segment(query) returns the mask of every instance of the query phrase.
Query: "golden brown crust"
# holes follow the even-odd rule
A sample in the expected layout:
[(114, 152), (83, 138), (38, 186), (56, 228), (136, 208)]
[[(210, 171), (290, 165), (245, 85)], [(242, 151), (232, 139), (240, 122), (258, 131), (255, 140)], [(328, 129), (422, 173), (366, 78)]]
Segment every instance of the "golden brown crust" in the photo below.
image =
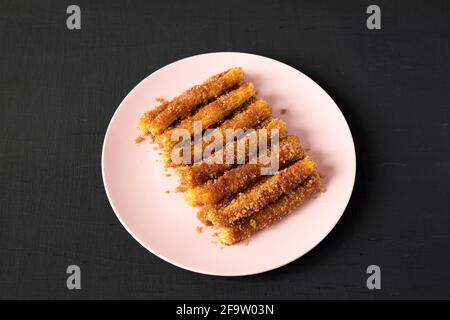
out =
[[(206, 184), (196, 187), (188, 189), (185, 194), (185, 198), (190, 205), (195, 206), (202, 204), (215, 204), (246, 188), (256, 181), (262, 174), (261, 169), (267, 166), (259, 161), (255, 164), (249, 163), (236, 167), (226, 172), (216, 180), (209, 180)], [(304, 152), (297, 136), (289, 136), (280, 142), (278, 161), (281, 168), (290, 163), (303, 158)]]
[(147, 127), (150, 133), (156, 136), (160, 134), (174, 122), (181, 117), (185, 116), (196, 109), (199, 105), (204, 104), (217, 97), (243, 80), (244, 76), (243, 72), (241, 68), (236, 67), (214, 76), (208, 79), (207, 81), (200, 85), (194, 86), (169, 102), (166, 108), (160, 112), (157, 116), (148, 123)]
[(308, 156), (303, 159), (296, 162), (285, 169), (265, 178), (249, 189), (239, 194), (234, 198), (219, 205), (214, 206), (208, 205), (201, 209), (207, 211), (207, 218), (215, 227), (226, 227), (231, 225), (240, 219), (247, 217), (263, 208), (269, 203), (274, 201), (283, 194), (288, 192), (297, 186), (315, 172), (316, 168), (316, 163)]
[[(246, 239), (256, 232), (266, 228), (290, 213), (307, 199), (322, 189), (321, 178), (317, 173), (316, 164), (305, 152), (296, 136), (288, 136), (286, 124), (281, 120), (272, 116), (272, 109), (266, 101), (256, 97), (256, 90), (252, 83), (243, 83), (244, 75), (241, 68), (237, 67), (225, 71), (210, 78), (203, 83), (193, 87), (169, 101), (157, 99), (160, 105), (142, 115), (139, 121), (139, 128), (144, 134), (134, 142), (139, 143), (145, 136), (150, 138), (150, 142), (156, 141), (162, 149), (159, 154), (162, 155), (165, 165), (173, 167), (180, 178), (181, 184), (175, 192), (184, 192), (186, 200), (192, 205), (205, 205), (197, 214), (198, 219), (207, 226), (211, 226), (219, 231), (214, 234), (222, 244), (230, 245)], [(188, 133), (182, 132), (183, 138), (191, 137), (195, 134), (194, 125), (201, 122), (203, 135), (207, 129), (209, 134), (203, 138), (202, 144), (189, 141), (178, 149), (178, 141), (172, 141), (172, 134), (177, 129), (186, 129)], [(182, 157), (183, 161), (190, 161), (188, 165), (172, 163), (171, 154), (182, 156), (181, 152), (191, 152), (190, 157)], [(272, 141), (274, 132), (278, 132), (279, 146)], [(273, 155), (276, 151), (279, 166), (274, 162)], [(229, 133), (234, 133), (232, 141), (227, 140)], [(266, 146), (259, 145), (265, 137)], [(281, 109), (281, 114), (285, 114), (287, 109)], [(197, 232), (201, 232), (201, 227), (196, 227)]]
[(236, 113), (233, 117), (225, 121), (217, 128), (221, 133), (223, 135), (225, 135), (227, 129), (242, 129), (244, 130), (255, 127), (263, 121), (270, 117), (272, 110), (268, 102), (262, 99), (258, 99), (250, 104), (249, 106), (240, 112)]
[[(253, 101), (245, 108), (241, 112), (237, 112), (233, 117), (225, 121), (219, 126), (215, 129), (224, 139), (219, 143), (223, 146), (226, 142), (226, 134), (227, 130), (236, 130), (240, 129), (244, 131), (248, 129), (257, 127), (261, 122), (267, 119), (271, 116), (271, 107), (265, 100), (259, 99), (260, 100)], [(214, 142), (214, 135), (212, 132), (210, 136), (204, 137), (202, 145), (202, 151), (205, 151), (206, 147)]]
[(295, 210), (299, 206), (321, 190), (321, 179), (318, 174), (313, 174), (306, 182), (280, 198), (276, 201), (268, 205), (263, 209), (249, 217), (243, 219), (229, 227), (222, 228), (218, 236), (218, 238), (223, 244), (230, 245), (237, 243), (246, 239), (258, 231), (262, 230), (270, 226)]
[[(271, 107), (267, 102), (261, 99), (256, 101), (252, 98), (245, 103), (249, 105), (243, 107), (243, 110), (235, 113), (230, 119), (226, 120), (216, 128), (214, 132), (217, 132), (224, 138), (220, 143), (222, 148), (226, 141), (226, 130), (230, 129), (235, 130), (241, 129), (244, 130), (257, 127), (260, 123), (271, 116)], [(171, 150), (165, 150), (163, 153), (163, 159), (167, 167), (175, 167), (178, 165), (171, 161)], [(202, 154), (208, 146), (215, 142), (214, 133), (204, 137), (202, 143)], [(194, 146), (191, 142), (191, 160), (193, 164), (195, 162), (194, 155)]]
[(141, 130), (143, 134), (147, 134), (150, 133), (149, 123), (168, 106), (169, 102), (165, 101), (155, 108), (144, 113), (141, 117), (139, 121), (139, 125), (138, 126), (140, 130)]
[(203, 210), (201, 210), (197, 213), (197, 217), (200, 222), (201, 222), (206, 226), (212, 226), (212, 224), (207, 218), (207, 211)]

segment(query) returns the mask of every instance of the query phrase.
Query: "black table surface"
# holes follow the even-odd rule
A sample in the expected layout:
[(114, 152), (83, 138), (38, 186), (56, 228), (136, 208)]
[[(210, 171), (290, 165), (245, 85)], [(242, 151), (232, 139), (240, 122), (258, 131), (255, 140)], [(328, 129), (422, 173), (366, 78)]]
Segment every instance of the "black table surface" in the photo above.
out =
[[(254, 299), (365, 298), (450, 298), (450, 222), (449, 201), (450, 179), (449, 107), (450, 95), (450, 1), (375, 1), (381, 8), (381, 30), (368, 30), (366, 25), (368, 1), (179, 1), (74, 1), (81, 9), (81, 30), (67, 30), (66, 9), (73, 1), (49, 1), (1, 0), (0, 9), (0, 298), (182, 298)], [(259, 275), (233, 278), (206, 276), (179, 269), (149, 253), (131, 237), (116, 218), (106, 197), (101, 176), (101, 150), (106, 128), (116, 108), (127, 93), (142, 79), (162, 66), (187, 56), (214, 51), (235, 51), (255, 53), (276, 59), (296, 67), (319, 83), (339, 105), (352, 130), (357, 152), (357, 178), (352, 198), (342, 219), (328, 237), (310, 253), (284, 267)], [(66, 267), (73, 263), (82, 268), (82, 289), (69, 291), (66, 287)], [(366, 267), (374, 264), (381, 267), (382, 290), (367, 290)]]

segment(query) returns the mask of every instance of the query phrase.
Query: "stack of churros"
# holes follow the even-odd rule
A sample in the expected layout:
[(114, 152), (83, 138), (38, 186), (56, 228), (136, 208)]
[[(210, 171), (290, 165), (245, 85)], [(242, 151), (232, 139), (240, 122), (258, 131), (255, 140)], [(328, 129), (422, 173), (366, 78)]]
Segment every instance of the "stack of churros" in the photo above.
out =
[(245, 81), (244, 73), (241, 68), (235, 67), (213, 76), (201, 84), (193, 87), (169, 101), (164, 101), (158, 106), (142, 115), (139, 122), (139, 129), (162, 149), (163, 159), (167, 167), (172, 167), (180, 179), (180, 190), (184, 191), (186, 200), (190, 205), (199, 207), (198, 218), (203, 224), (218, 229), (217, 236), (221, 243), (230, 245), (243, 241), (257, 232), (270, 226), (287, 215), (322, 189), (321, 178), (317, 171), (317, 166), (314, 160), (306, 154), (298, 137), (289, 134), (285, 122), (273, 116), (271, 107), (267, 101), (257, 97), (255, 85)]

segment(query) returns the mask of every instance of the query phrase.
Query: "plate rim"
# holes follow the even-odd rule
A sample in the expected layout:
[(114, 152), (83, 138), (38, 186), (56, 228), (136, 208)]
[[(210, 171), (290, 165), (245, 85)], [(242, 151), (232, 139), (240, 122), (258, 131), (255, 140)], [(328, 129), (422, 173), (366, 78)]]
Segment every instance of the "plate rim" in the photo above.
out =
[[(146, 76), (137, 83), (126, 95), (115, 110), (108, 124), (104, 137), (102, 146), (101, 163), (102, 178), (103, 184), (108, 201), (116, 217), (128, 233), (144, 248), (157, 257), (173, 265), (185, 270), (204, 275), (226, 277), (239, 277), (259, 274), (271, 271), (292, 263), (308, 253), (318, 246), (331, 232), (336, 226), (341, 219), (347, 208), (353, 192), (356, 178), (357, 169), (356, 150), (352, 132), (346, 118), (337, 104), (324, 88), (306, 74), (299, 70), (281, 61), (265, 56), (252, 53), (233, 51), (217, 51), (198, 54), (182, 58), (165, 65)], [(202, 57), (208, 55), (248, 55), (263, 58), (282, 65), (301, 75), (306, 77), (321, 89), (334, 104), (345, 123), (351, 138), (352, 147), (352, 183), (350, 191), (346, 197), (345, 205), (337, 217), (336, 221), (323, 236), (319, 241), (310, 247), (307, 251), (269, 267), (260, 268), (256, 268), (255, 271), (238, 273), (212, 272), (192, 267), (173, 261), (173, 259), (157, 252), (151, 248), (137, 237), (131, 230), (119, 214), (111, 198), (106, 181), (105, 166), (105, 149), (112, 124), (126, 101), (145, 81), (149, 77), (154, 76), (173, 65), (189, 59)]]

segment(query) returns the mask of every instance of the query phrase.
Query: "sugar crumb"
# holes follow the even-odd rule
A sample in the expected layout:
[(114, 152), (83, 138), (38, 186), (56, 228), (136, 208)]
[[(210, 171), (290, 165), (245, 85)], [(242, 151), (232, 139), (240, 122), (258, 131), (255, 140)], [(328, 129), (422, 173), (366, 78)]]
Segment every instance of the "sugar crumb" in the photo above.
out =
[(136, 145), (137, 144), (138, 144), (145, 140), (145, 136), (144, 138), (141, 134), (140, 136), (137, 136), (134, 141)]

